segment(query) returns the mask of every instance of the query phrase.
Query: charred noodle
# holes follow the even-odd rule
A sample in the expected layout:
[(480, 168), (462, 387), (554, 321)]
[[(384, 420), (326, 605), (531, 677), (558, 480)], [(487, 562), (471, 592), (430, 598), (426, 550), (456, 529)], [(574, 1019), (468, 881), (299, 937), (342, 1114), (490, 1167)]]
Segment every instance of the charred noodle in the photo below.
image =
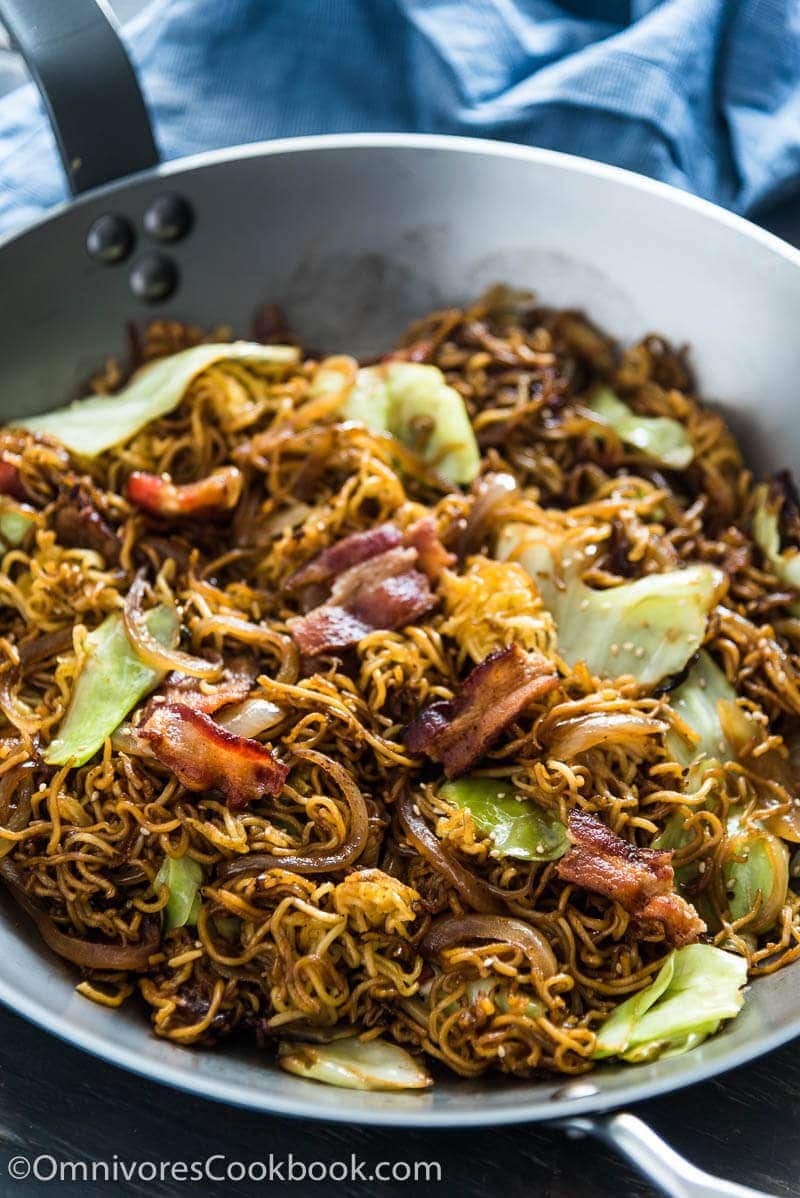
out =
[[(203, 341), (197, 330), (156, 322), (140, 349), (163, 372), (156, 419), (137, 419), (145, 374), (122, 396), (125, 427), (115, 440), (113, 404), (93, 400), (109, 424), (83, 431), (50, 416), (44, 433), (9, 428), (0, 434), (0, 876), (52, 949), (82, 969), (81, 993), (114, 1007), (139, 992), (158, 1034), (188, 1045), (240, 1033), (280, 1050), (287, 1067), (330, 1081), (355, 1042), (346, 1085), (428, 1085), (387, 1040), (470, 1077), (492, 1068), (527, 1077), (540, 1068), (574, 1075), (611, 1052), (634, 1059), (689, 1047), (738, 1010), (741, 982), (800, 957), (798, 762), (800, 707), (800, 605), (796, 507), (787, 479), (757, 490), (722, 419), (695, 397), (685, 356), (655, 335), (622, 352), (579, 314), (542, 309), (528, 297), (497, 289), (470, 309), (431, 313), (383, 363), (365, 368), (343, 355), (321, 365), (291, 349), (205, 347), (177, 372), (169, 357)], [(611, 1013), (637, 993), (656, 1011), (673, 1011), (672, 986), (724, 959), (719, 1007), (690, 1035), (623, 1041)], [(136, 669), (133, 704), (111, 738), (102, 731), (103, 696), (118, 692), (122, 667)], [(92, 754), (82, 764), (49, 749), (66, 730)], [(116, 647), (116, 673), (98, 648), (101, 624)], [(117, 367), (94, 381), (98, 395), (121, 386)]]

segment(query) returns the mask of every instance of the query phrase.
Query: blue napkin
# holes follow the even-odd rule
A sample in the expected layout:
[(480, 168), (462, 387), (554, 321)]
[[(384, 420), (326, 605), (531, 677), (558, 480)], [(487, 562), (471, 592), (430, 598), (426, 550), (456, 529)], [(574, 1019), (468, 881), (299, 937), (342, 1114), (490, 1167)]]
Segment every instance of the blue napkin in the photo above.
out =
[[(412, 130), (486, 136), (559, 149), (621, 165), (661, 179), (748, 214), (759, 213), (800, 189), (800, 4), (795, 0), (432, 0), (155, 0), (125, 30), (125, 39), (140, 74), (163, 158), (265, 138), (337, 131)], [(0, 232), (41, 215), (66, 194), (54, 143), (35, 89), (26, 85), (0, 102)]]

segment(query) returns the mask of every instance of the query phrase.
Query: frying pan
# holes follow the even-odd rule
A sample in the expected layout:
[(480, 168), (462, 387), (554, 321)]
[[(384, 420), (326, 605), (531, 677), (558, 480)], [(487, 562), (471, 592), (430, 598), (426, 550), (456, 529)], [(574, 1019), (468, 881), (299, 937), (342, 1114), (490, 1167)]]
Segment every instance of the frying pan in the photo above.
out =
[[(317, 350), (374, 354), (390, 345), (408, 320), (438, 306), (464, 301), (495, 280), (535, 289), (553, 305), (585, 307), (605, 328), (624, 340), (658, 328), (676, 341), (691, 343), (703, 394), (726, 398), (727, 413), (757, 468), (791, 465), (800, 455), (796, 392), (800, 354), (796, 326), (800, 302), (800, 254), (776, 238), (708, 203), (626, 172), (560, 154), (486, 141), (422, 135), (324, 136), (245, 146), (160, 165), (141, 93), (109, 15), (92, 0), (0, 0), (0, 14), (44, 94), (74, 200), (0, 245), (0, 419), (33, 414), (65, 402), (109, 355), (126, 355), (125, 323), (161, 315), (212, 326), (223, 320), (245, 336), (255, 307), (265, 299), (280, 301), (305, 343)], [(291, 1077), (246, 1052), (193, 1052), (154, 1038), (140, 1012), (108, 1011), (74, 994), (74, 974), (49, 954), (5, 896), (0, 927), (0, 1000), (50, 1031), (125, 1068), (211, 1098), (282, 1115), (403, 1126), (457, 1127), (535, 1120), (554, 1120), (573, 1134), (593, 1134), (612, 1144), (668, 1195), (752, 1195), (756, 1191), (708, 1177), (681, 1159), (624, 1106), (696, 1082), (749, 1061), (800, 1033), (800, 963), (751, 985), (743, 1012), (724, 1031), (685, 1056), (640, 1066), (608, 1065), (581, 1079), (445, 1081), (424, 1095), (343, 1092)]]

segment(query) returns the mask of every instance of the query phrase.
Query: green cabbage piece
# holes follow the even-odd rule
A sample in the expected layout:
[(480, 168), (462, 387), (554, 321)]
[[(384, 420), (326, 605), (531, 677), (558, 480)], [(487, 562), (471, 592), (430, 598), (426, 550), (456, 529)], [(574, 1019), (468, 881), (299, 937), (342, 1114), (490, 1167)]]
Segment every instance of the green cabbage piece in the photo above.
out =
[[(490, 997), (500, 1014), (517, 1013), (518, 1007), (511, 1002), (511, 994), (509, 985), (494, 977), (482, 978), (478, 977), (468, 979), (465, 986), (464, 996), (470, 1006), (474, 1005), (481, 996)], [(527, 1001), (520, 1013), (524, 1016), (531, 1019), (537, 1019), (546, 1013), (542, 1003), (532, 999)], [(450, 1009), (455, 1009), (458, 1004), (454, 1004)]]
[[(468, 484), (474, 480), (480, 470), (480, 451), (461, 395), (446, 383), (444, 376), (437, 367), (416, 363), (395, 362), (360, 369), (340, 411), (344, 418), (362, 423), (372, 431), (390, 434), (416, 453), (442, 477), (453, 485)], [(331, 387), (341, 387), (341, 375), (330, 381)]]
[(570, 843), (565, 827), (553, 814), (528, 799), (516, 800), (512, 783), (507, 780), (475, 777), (464, 777), (442, 785), (439, 794), (460, 808), (469, 810), (478, 831), (483, 835), (491, 838), (497, 851), (502, 855), (530, 861), (549, 861), (558, 859), (569, 849)]
[(654, 460), (672, 469), (683, 469), (692, 462), (694, 450), (686, 429), (679, 421), (668, 417), (648, 417), (637, 414), (608, 388), (601, 388), (595, 392), (591, 400), (586, 405), (596, 418), (613, 429), (623, 442), (641, 450)]
[(169, 891), (169, 897), (164, 910), (164, 931), (188, 925), (196, 925), (201, 905), (200, 889), (204, 880), (204, 874), (201, 865), (187, 854), (177, 858), (166, 857), (154, 880), (154, 887), (157, 891), (161, 886), (166, 885)]
[(709, 945), (693, 944), (670, 953), (656, 978), (649, 986), (620, 1004), (598, 1030), (594, 1059), (616, 1056), (628, 1062), (637, 1063), (683, 1053), (717, 1031), (722, 1021), (737, 1015), (744, 1001), (741, 991), (747, 980), (746, 959)]
[(703, 757), (710, 763), (715, 761), (726, 762), (732, 760), (735, 754), (723, 731), (720, 720), (719, 703), (736, 703), (737, 694), (724, 673), (706, 651), (700, 651), (685, 680), (670, 693), (669, 700), (671, 706), (697, 735), (698, 741), (692, 744), (674, 728), (668, 735), (666, 744), (676, 760), (686, 767)]
[(27, 533), (36, 523), (34, 519), (24, 511), (15, 506), (10, 505), (4, 505), (0, 511), (0, 533), (7, 544), (13, 547), (19, 546), (24, 540)]
[(544, 529), (522, 524), (509, 524), (501, 531), (495, 555), (501, 560), (517, 560), (534, 579), (545, 605), (556, 620), (559, 654), (571, 667), (581, 660), (599, 677), (615, 678), (625, 674), (633, 675), (642, 686), (652, 686), (670, 675), (680, 672), (702, 643), (722, 576), (716, 568), (700, 564), (681, 569), (647, 576), (603, 590), (590, 588), (580, 579), (587, 562), (580, 550), (570, 550)]
[(355, 1036), (335, 1040), (328, 1044), (282, 1042), (279, 1046), (278, 1064), (285, 1070), (299, 1076), (342, 1088), (375, 1091), (390, 1091), (427, 1088), (433, 1084), (431, 1078), (416, 1058), (399, 1046), (379, 1038), (363, 1041)]
[(35, 432), (49, 434), (77, 454), (92, 457), (132, 437), (150, 422), (174, 410), (195, 378), (211, 366), (222, 361), (242, 361), (287, 366), (299, 360), (299, 349), (289, 346), (266, 346), (256, 343), (240, 341), (226, 344), (200, 344), (143, 367), (122, 390), (113, 395), (84, 397), (64, 408), (20, 422), (21, 426)]
[[(122, 615), (115, 611), (94, 631), (86, 637), (86, 657), (58, 735), (49, 745), (44, 755), (45, 762), (51, 765), (82, 765), (93, 756), (138, 702), (158, 685), (165, 674), (144, 664), (132, 648), (126, 635)], [(176, 642), (179, 622), (174, 610), (163, 606), (152, 609), (145, 617), (149, 630), (163, 646), (173, 647)]]
[[(800, 550), (791, 546), (781, 550), (781, 538), (778, 508), (770, 500), (770, 487), (766, 484), (760, 484), (755, 490), (755, 506), (752, 522), (753, 537), (761, 550), (766, 560), (780, 579), (789, 586), (800, 591)], [(796, 615), (800, 614), (800, 602), (789, 605), (789, 611)]]

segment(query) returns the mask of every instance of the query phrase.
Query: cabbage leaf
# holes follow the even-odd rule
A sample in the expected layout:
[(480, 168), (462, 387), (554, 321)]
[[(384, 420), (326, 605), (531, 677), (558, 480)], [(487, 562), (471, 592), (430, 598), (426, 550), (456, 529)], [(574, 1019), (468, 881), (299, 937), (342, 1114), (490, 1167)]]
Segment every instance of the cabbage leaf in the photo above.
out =
[(565, 827), (553, 814), (527, 798), (516, 799), (512, 785), (508, 780), (478, 777), (464, 777), (444, 784), (439, 791), (440, 795), (457, 806), (470, 812), (474, 823), (481, 835), (491, 838), (499, 855), (534, 861), (549, 861), (558, 859), (569, 849), (570, 843)]
[(433, 1084), (431, 1078), (414, 1057), (404, 1049), (378, 1038), (362, 1042), (356, 1035), (323, 1044), (284, 1042), (279, 1047), (279, 1064), (287, 1071), (302, 1077), (344, 1088), (375, 1091), (389, 1091), (426, 1088)]
[(656, 462), (673, 469), (685, 469), (691, 462), (695, 454), (685, 426), (675, 419), (667, 417), (648, 417), (637, 414), (608, 388), (603, 387), (597, 390), (586, 406), (598, 420), (612, 428), (624, 443), (642, 451)]
[[(58, 734), (45, 751), (44, 759), (47, 764), (80, 766), (88, 761), (140, 700), (157, 686), (165, 674), (144, 664), (129, 643), (121, 614), (115, 611), (95, 630), (86, 636), (86, 658), (73, 690), (70, 703)], [(162, 645), (173, 646), (177, 639), (178, 619), (173, 609), (162, 606), (152, 609), (146, 616), (147, 627)]]
[(204, 880), (203, 868), (198, 862), (186, 854), (177, 858), (166, 856), (154, 880), (154, 888), (158, 891), (162, 885), (166, 885), (170, 894), (164, 910), (164, 930), (169, 931), (176, 928), (188, 925), (196, 925), (201, 903), (199, 892)]
[(736, 703), (737, 694), (724, 673), (704, 649), (697, 656), (685, 680), (669, 694), (670, 705), (694, 733), (697, 739), (692, 742), (676, 728), (669, 732), (667, 745), (676, 760), (686, 767), (702, 756), (710, 763), (715, 761), (728, 762), (736, 756), (723, 730), (720, 718), (719, 703)]
[[(800, 549), (790, 545), (781, 550), (780, 512), (778, 506), (772, 501), (769, 484), (760, 484), (755, 491), (755, 506), (752, 519), (752, 528), (753, 536), (768, 563), (780, 580), (790, 587), (800, 591)], [(800, 614), (800, 602), (788, 605), (791, 612), (796, 615)]]
[(721, 1022), (737, 1015), (744, 1001), (741, 991), (747, 980), (747, 965), (744, 958), (706, 944), (693, 944), (671, 952), (652, 984), (619, 1005), (598, 1030), (594, 1059), (614, 1056), (635, 1063), (671, 1056), (687, 1051), (718, 1030)]
[(299, 360), (299, 349), (289, 346), (266, 346), (252, 342), (238, 342), (201, 344), (143, 366), (122, 390), (112, 395), (90, 396), (47, 414), (32, 417), (20, 423), (22, 427), (54, 437), (73, 452), (88, 457), (93, 457), (132, 437), (151, 421), (167, 414), (176, 408), (193, 380), (212, 365), (224, 361), (240, 361), (273, 364), (277, 367), (290, 365)]
[(388, 433), (416, 453), (442, 477), (453, 485), (469, 484), (480, 470), (480, 453), (463, 399), (457, 391), (446, 383), (444, 376), (437, 367), (420, 363), (390, 362), (358, 370), (355, 382), (346, 395), (341, 413), (346, 419), (358, 421), (374, 432)]
[(581, 549), (568, 549), (565, 542), (543, 527), (511, 523), (501, 531), (495, 555), (502, 560), (516, 560), (529, 572), (556, 622), (559, 654), (570, 667), (583, 660), (593, 674), (609, 679), (632, 674), (642, 686), (653, 686), (667, 676), (680, 672), (704, 640), (708, 616), (715, 603), (722, 576), (716, 568), (702, 564), (651, 575), (602, 590), (590, 588), (580, 578), (587, 563)]

